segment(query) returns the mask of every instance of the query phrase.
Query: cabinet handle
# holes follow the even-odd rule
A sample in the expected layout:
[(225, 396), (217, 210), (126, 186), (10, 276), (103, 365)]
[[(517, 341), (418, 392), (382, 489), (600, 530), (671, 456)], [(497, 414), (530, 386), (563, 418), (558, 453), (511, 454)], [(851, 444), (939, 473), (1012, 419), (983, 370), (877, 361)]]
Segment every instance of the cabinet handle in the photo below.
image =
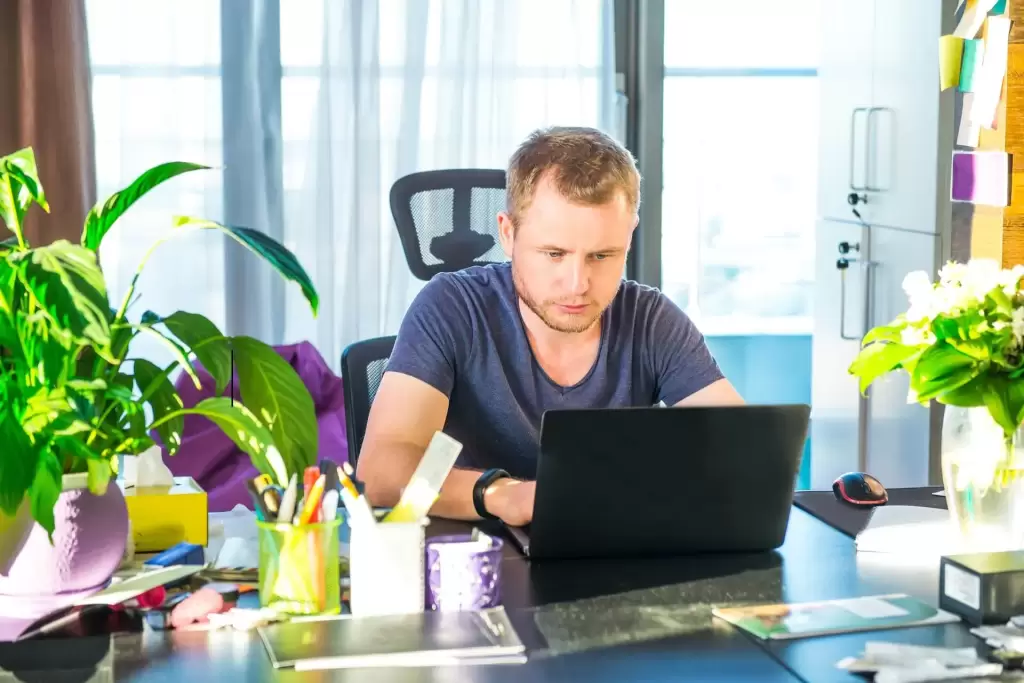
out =
[[(852, 110), (850, 126), (850, 147), (849, 170), (849, 183), (850, 189), (856, 192), (867, 190), (867, 185), (857, 185), (855, 181), (855, 161), (857, 145), (856, 144), (856, 123), (859, 112), (868, 115), (868, 122), (870, 122), (870, 108), (866, 107), (858, 107)], [(865, 184), (868, 171), (865, 166)]]
[(867, 109), (867, 145), (865, 175), (865, 190), (873, 192), (884, 192), (889, 189), (872, 184), (872, 181), (876, 179), (877, 152), (877, 130), (874, 124), (876, 114), (880, 112), (893, 113), (892, 109), (888, 107), (871, 107)]
[[(844, 256), (837, 260), (837, 268), (840, 272), (841, 285), (840, 290), (840, 337), (845, 340), (860, 341), (871, 327), (873, 316), (873, 268), (876, 264), (872, 261)], [(846, 327), (846, 273), (851, 263), (859, 263), (862, 267), (864, 278), (862, 320), (863, 331), (859, 334), (853, 335), (848, 333)]]

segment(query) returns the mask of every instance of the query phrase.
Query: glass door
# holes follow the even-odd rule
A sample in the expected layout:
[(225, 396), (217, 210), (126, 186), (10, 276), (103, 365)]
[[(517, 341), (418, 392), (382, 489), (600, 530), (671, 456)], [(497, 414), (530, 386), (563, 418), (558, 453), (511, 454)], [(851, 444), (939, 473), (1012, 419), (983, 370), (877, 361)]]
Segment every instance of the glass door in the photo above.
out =
[[(814, 280), (814, 240), (817, 196), (819, 0), (738, 0), (724, 4), (697, 0), (673, 0), (665, 5), (664, 160), (661, 261), (663, 290), (696, 322), (724, 371), (749, 403), (810, 403), (812, 307)], [(807, 449), (798, 486), (808, 486)]]

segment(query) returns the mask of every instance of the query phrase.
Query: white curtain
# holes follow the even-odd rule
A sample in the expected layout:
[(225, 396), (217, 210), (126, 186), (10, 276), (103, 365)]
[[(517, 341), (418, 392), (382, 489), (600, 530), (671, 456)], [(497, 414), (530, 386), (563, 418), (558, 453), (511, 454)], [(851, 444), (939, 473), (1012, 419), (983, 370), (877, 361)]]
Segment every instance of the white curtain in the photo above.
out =
[(167, 314), (179, 307), (205, 313), (231, 333), (250, 333), (272, 343), (311, 340), (335, 369), (345, 345), (359, 339), (394, 333), (410, 301), (422, 284), (409, 273), (388, 206), (389, 187), (398, 177), (418, 170), (475, 167), (503, 168), (514, 147), (534, 128), (555, 124), (596, 126), (621, 137), (616, 104), (611, 0), (220, 0), (162, 1), (88, 0), (96, 93), (97, 143), (101, 197), (145, 168), (173, 157), (222, 165), (218, 170), (164, 187), (110, 235), (102, 257), (115, 293), (128, 283), (141, 250), (167, 226), (171, 214), (194, 213), (263, 230), (295, 251), (321, 293), (321, 312), (315, 320), (295, 287), (280, 287), (270, 270), (219, 239), (188, 237), (156, 254), (142, 283), (138, 313), (148, 308)]

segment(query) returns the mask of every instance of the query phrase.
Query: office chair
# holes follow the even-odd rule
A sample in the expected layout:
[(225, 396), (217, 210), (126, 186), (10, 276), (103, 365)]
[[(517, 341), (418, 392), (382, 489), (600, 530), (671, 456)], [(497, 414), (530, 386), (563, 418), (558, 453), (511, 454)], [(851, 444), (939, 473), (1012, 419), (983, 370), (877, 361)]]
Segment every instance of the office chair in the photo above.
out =
[(345, 407), (345, 415), (349, 463), (355, 467), (364, 436), (371, 405), (379, 388), (396, 340), (394, 335), (353, 342), (343, 350), (341, 361), (341, 366)]
[(507, 261), (498, 241), (496, 214), (505, 208), (506, 175), (504, 170), (484, 169), (451, 169), (418, 172), (399, 178), (390, 190), (390, 205), (409, 268), (414, 276), (426, 282), (439, 272), (452, 272), (474, 265)]

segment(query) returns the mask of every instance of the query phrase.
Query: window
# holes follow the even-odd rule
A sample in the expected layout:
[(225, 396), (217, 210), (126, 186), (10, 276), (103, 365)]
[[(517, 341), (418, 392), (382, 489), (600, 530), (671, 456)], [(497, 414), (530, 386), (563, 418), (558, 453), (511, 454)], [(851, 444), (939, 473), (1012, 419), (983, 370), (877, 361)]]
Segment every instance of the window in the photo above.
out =
[(727, 3), (677, 0), (665, 4), (664, 163), (662, 242), (663, 290), (694, 319), (705, 335), (810, 334), (817, 180), (817, 70), (818, 0), (743, 0)]

